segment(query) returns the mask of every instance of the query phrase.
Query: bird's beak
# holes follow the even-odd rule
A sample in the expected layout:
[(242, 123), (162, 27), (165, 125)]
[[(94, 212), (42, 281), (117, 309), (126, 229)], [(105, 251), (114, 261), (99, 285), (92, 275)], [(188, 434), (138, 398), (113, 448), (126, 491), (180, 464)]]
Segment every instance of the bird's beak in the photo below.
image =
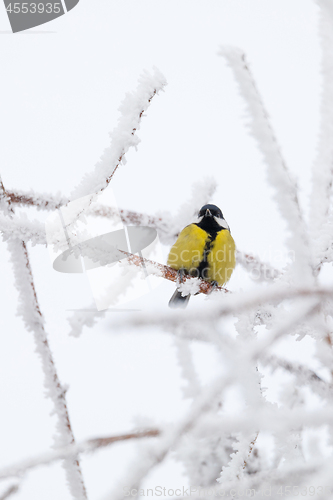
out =
[(207, 209), (205, 215), (205, 217), (212, 217), (212, 215), (209, 209)]

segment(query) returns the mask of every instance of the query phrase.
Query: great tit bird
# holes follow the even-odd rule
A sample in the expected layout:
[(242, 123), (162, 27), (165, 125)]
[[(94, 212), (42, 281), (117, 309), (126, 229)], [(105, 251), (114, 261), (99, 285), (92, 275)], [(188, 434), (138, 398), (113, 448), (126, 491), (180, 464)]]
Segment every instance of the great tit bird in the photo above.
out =
[[(221, 211), (216, 205), (208, 204), (202, 207), (198, 214), (198, 221), (186, 226), (181, 232), (177, 240), (170, 250), (167, 263), (170, 267), (178, 271), (180, 277), (184, 274), (202, 278), (217, 285), (222, 286), (227, 283), (230, 278), (235, 266), (235, 244), (228, 225)], [(177, 288), (169, 302), (169, 306), (173, 308), (185, 308), (190, 298), (190, 294), (183, 296)]]

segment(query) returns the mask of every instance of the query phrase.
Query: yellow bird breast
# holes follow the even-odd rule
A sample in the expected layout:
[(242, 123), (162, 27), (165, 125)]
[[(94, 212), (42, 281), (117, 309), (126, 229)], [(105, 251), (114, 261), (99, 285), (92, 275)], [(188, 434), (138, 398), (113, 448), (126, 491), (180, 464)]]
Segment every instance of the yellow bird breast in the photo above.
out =
[(170, 251), (167, 262), (169, 266), (176, 270), (184, 269), (188, 274), (206, 279), (208, 281), (216, 281), (220, 287), (225, 284), (230, 278), (235, 266), (235, 243), (228, 229), (223, 229), (217, 233), (216, 238), (212, 240), (211, 235), (199, 227), (195, 224), (191, 224), (182, 230), (177, 240)]

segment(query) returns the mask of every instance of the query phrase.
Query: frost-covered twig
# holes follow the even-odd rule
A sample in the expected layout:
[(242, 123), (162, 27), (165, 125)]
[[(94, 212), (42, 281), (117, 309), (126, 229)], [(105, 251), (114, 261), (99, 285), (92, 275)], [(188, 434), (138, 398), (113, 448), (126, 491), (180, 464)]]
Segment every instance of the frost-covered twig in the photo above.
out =
[(30, 458), (13, 465), (0, 469), (0, 480), (15, 476), (19, 476), (32, 469), (42, 465), (49, 465), (59, 460), (72, 458), (82, 453), (89, 453), (101, 448), (106, 447), (117, 442), (160, 436), (161, 432), (157, 429), (152, 429), (148, 430), (140, 431), (117, 436), (97, 438), (86, 440), (80, 443), (75, 444), (42, 454), (34, 458)]
[(196, 372), (191, 349), (191, 346), (188, 340), (182, 339), (176, 336), (175, 340), (175, 344), (177, 357), (183, 379), (186, 381), (186, 385), (182, 389), (184, 398), (193, 398), (200, 392), (201, 386), (198, 376)]
[(282, 155), (281, 150), (269, 120), (268, 114), (265, 108), (245, 55), (240, 49), (232, 47), (221, 47), (220, 54), (225, 57), (233, 71), (242, 96), (246, 102), (249, 113), (251, 132), (256, 140), (267, 166), (268, 179), (275, 191), (275, 198), (281, 213), (285, 220), (290, 233), (288, 241), (290, 247), (295, 253), (295, 264), (299, 282), (308, 282), (311, 277), (309, 265), (311, 264), (308, 239), (298, 200), (297, 184), (292, 178)]
[(314, 393), (315, 393), (326, 399), (333, 399), (333, 385), (319, 377), (314, 371), (305, 366), (293, 361), (293, 362), (280, 358), (274, 354), (269, 356), (261, 356), (260, 361), (262, 365), (270, 368), (274, 371), (279, 368), (280, 368), (289, 372), (296, 378), (297, 385), (310, 387)]
[(221, 474), (217, 481), (222, 484), (228, 483), (236, 479), (240, 480), (243, 477), (248, 460), (251, 454), (259, 433), (257, 432), (253, 434), (253, 432), (242, 432), (237, 442), (234, 443), (235, 452), (231, 454), (231, 459), (227, 466), (223, 467)]
[(313, 164), (312, 171), (312, 189), (310, 198), (309, 223), (313, 235), (318, 235), (324, 223), (329, 211), (333, 176), (333, 148), (332, 144), (333, 134), (333, 110), (332, 106), (333, 96), (333, 10), (332, 3), (326, 0), (315, 0), (319, 8), (319, 33), (321, 44), (321, 64), (322, 86), (320, 109), (320, 122), (319, 137), (316, 157)]
[[(230, 376), (223, 376), (218, 378), (200, 393), (193, 402), (190, 410), (185, 417), (168, 431), (165, 431), (158, 443), (154, 446), (150, 446), (140, 452), (140, 461), (136, 460), (131, 466), (129, 476), (124, 484), (132, 489), (133, 485), (139, 485), (150, 471), (164, 460), (171, 449), (176, 446), (183, 435), (191, 431), (196, 425), (200, 418), (210, 410), (214, 402), (230, 384), (232, 380)], [(113, 500), (118, 500), (124, 498), (123, 488), (121, 486), (120, 491), (114, 493), (109, 497)]]
[(158, 69), (154, 68), (153, 76), (146, 72), (140, 77), (138, 86), (135, 92), (127, 94), (120, 108), (121, 114), (117, 126), (110, 135), (111, 142), (109, 147), (105, 149), (93, 173), (85, 175), (79, 185), (75, 188), (70, 197), (71, 200), (86, 196), (91, 194), (100, 192), (106, 188), (121, 163), (125, 163), (125, 153), (132, 147), (137, 147), (140, 141), (136, 136), (136, 131), (140, 128), (141, 120), (149, 106), (154, 96), (166, 86), (166, 79)]
[[(248, 432), (240, 432), (237, 438), (238, 442), (232, 444), (235, 451), (231, 456), (228, 465), (222, 468), (218, 482), (222, 483), (243, 477), (246, 466), (251, 454), (259, 433), (258, 427), (256, 426)], [(261, 376), (257, 370), (256, 361), (250, 358), (241, 363), (246, 369), (246, 377), (242, 381), (245, 399), (247, 408), (259, 408), (263, 407), (264, 403), (261, 387)], [(255, 312), (251, 309), (238, 313), (238, 320), (235, 326), (238, 334), (237, 338), (237, 342), (240, 349), (247, 344), (250, 339), (252, 344), (256, 338), (256, 334), (254, 330)], [(247, 354), (252, 349), (246, 350)]]
[[(221, 394), (223, 390), (231, 384), (244, 383), (244, 376), (248, 376), (253, 367), (253, 361), (270, 347), (282, 334), (288, 333), (294, 325), (314, 311), (313, 302), (299, 308), (296, 313), (292, 314), (288, 321), (284, 321), (270, 333), (268, 341), (253, 342), (255, 340), (243, 339), (247, 346), (242, 350), (234, 350), (235, 356), (229, 368), (227, 377), (222, 377), (203, 391), (208, 394), (200, 394), (195, 401), (187, 417), (170, 432), (163, 441), (157, 444), (155, 449), (149, 448), (146, 454), (141, 455), (142, 464), (132, 467), (130, 476), (125, 483), (129, 487), (139, 484), (148, 473), (167, 456), (169, 450), (175, 447), (182, 436), (194, 429), (200, 416), (206, 415), (208, 417), (207, 411), (211, 409), (212, 402)], [(225, 432), (234, 432), (238, 430), (242, 432), (244, 436), (249, 435), (249, 439), (243, 441), (244, 451), (239, 454), (240, 464), (236, 464), (237, 470), (243, 470), (245, 460), (252, 448), (257, 434), (250, 436), (254, 429), (260, 429), (271, 424), (270, 418), (266, 423), (265, 417), (273, 413), (275, 418), (274, 423), (281, 426), (281, 419), (277, 418), (276, 411), (272, 411), (271, 407), (267, 408), (262, 404), (258, 409), (254, 403), (257, 399), (257, 395), (255, 400), (250, 399), (251, 405), (249, 411), (237, 417), (241, 422), (238, 427), (234, 425), (234, 416), (221, 418), (227, 424), (219, 428)], [(328, 411), (325, 415), (326, 424), (332, 417)], [(257, 413), (265, 415), (263, 419), (256, 418)], [(112, 495), (112, 498), (124, 498), (120, 495)], [(253, 417), (248, 419), (249, 413)], [(319, 420), (323, 422), (323, 415)]]
[[(68, 319), (71, 329), (69, 335), (77, 337), (82, 333), (84, 327), (92, 327), (99, 320), (105, 317), (105, 310), (97, 310), (95, 302), (84, 310), (75, 311)], [(137, 276), (139, 271), (135, 266), (126, 266), (125, 272), (118, 281), (116, 287), (112, 282), (103, 294), (103, 298), (100, 297), (100, 303), (103, 302), (109, 307), (118, 303), (119, 298), (126, 293), (129, 288), (133, 285), (133, 278)]]
[[(254, 309), (262, 305), (272, 303), (279, 303), (285, 300), (295, 299), (299, 298), (306, 299), (311, 297), (319, 299), (332, 297), (333, 293), (333, 289), (324, 287), (316, 288), (294, 288), (280, 287), (276, 285), (263, 290), (242, 292), (233, 294), (229, 293), (223, 295), (223, 300), (211, 301), (209, 311), (209, 317), (204, 318), (206, 322), (215, 321), (219, 318), (233, 314), (237, 315), (242, 312), (247, 310)], [(127, 320), (131, 323), (144, 326), (148, 324), (155, 325), (176, 325), (183, 321), (191, 327), (196, 324), (199, 324), (202, 318), (202, 311), (178, 311), (176, 310), (171, 313), (150, 313), (146, 312), (145, 315), (133, 315)], [(219, 296), (212, 293), (212, 299)], [(127, 324), (125, 320), (123, 324)]]
[(267, 351), (273, 344), (283, 336), (289, 333), (300, 323), (304, 320), (306, 320), (314, 314), (319, 311), (321, 301), (314, 297), (315, 298), (310, 298), (299, 304), (291, 311), (287, 311), (282, 315), (268, 334), (257, 342), (253, 344), (249, 350), (253, 359), (260, 359), (261, 355)]
[[(44, 373), (44, 384), (48, 395), (53, 402), (55, 412), (58, 418), (57, 425), (58, 437), (57, 435), (56, 446), (68, 446), (75, 442), (69, 416), (65, 393), (65, 388), (61, 385), (50, 348), (44, 326), (44, 319), (39, 306), (27, 248), (25, 242), (15, 238), (8, 240), (7, 244), (11, 255), (16, 287), (19, 293), (19, 314), (22, 318), (27, 329), (33, 332), (36, 346), (36, 350), (41, 359)], [(73, 497), (77, 500), (85, 500), (87, 497), (80, 466), (77, 458), (73, 457), (64, 461), (64, 466), (70, 490)], [(12, 208), (1, 179), (0, 180), (0, 199), (6, 200), (7, 206), (5, 209), (9, 215), (14, 213)]]
[[(96, 203), (92, 206), (87, 208), (85, 212), (85, 216), (93, 216), (106, 218), (112, 221), (114, 219), (118, 220), (119, 215), (122, 223), (129, 225), (137, 225), (153, 227), (165, 232), (167, 230), (168, 220), (168, 215), (156, 216), (125, 209), (119, 209), (101, 204)], [(39, 210), (44, 210), (53, 211), (69, 203), (70, 199), (59, 195), (45, 194), (37, 193), (33, 191), (22, 191), (16, 190), (7, 193), (11, 203), (20, 206), (30, 206), (35, 207)], [(178, 236), (175, 233), (173, 237)]]
[[(91, 216), (104, 217), (111, 220), (120, 218), (124, 224), (131, 225), (137, 225), (153, 227), (158, 230), (162, 242), (168, 244), (173, 243), (184, 226), (188, 224), (196, 215), (202, 205), (209, 202), (216, 188), (216, 183), (214, 179), (208, 178), (200, 180), (200, 183), (194, 183), (190, 197), (180, 208), (177, 214), (172, 218), (169, 213), (162, 213), (159, 215), (149, 215), (131, 210), (119, 209), (96, 203), (92, 206), (87, 206), (84, 212), (86, 216)], [(21, 206), (34, 206), (39, 209), (54, 210), (69, 203), (69, 199), (59, 195), (43, 194), (33, 192), (21, 191), (12, 191), (7, 194), (12, 202)]]
[(251, 278), (257, 281), (273, 281), (277, 278), (281, 276), (281, 271), (275, 268), (269, 263), (263, 262), (256, 257), (254, 255), (236, 250), (236, 260), (237, 264), (239, 264), (249, 273)]
[[(198, 424), (195, 430), (196, 434), (201, 435), (207, 432), (207, 427), (209, 424), (209, 432), (216, 434), (220, 432), (227, 433), (239, 432), (250, 433), (255, 426), (263, 432), (282, 432), (288, 428), (294, 429), (300, 426), (318, 428), (327, 424), (331, 425), (333, 421), (333, 405), (328, 405), (318, 411), (318, 409), (314, 409), (306, 410), (300, 406), (292, 409), (281, 407), (278, 408), (273, 405), (266, 405), (259, 409), (253, 408), (249, 408), (243, 412), (236, 412), (229, 415), (211, 415), (207, 416), (207, 421), (204, 417)], [(249, 450), (248, 445), (246, 450)]]
[(45, 228), (43, 224), (36, 220), (30, 221), (24, 213), (19, 216), (7, 216), (0, 213), (0, 231), (3, 235), (4, 240), (11, 238), (17, 238), (25, 242), (31, 241), (32, 245), (41, 244), (45, 245), (46, 243)]
[(7, 194), (12, 204), (22, 207), (23, 206), (31, 206), (35, 207), (40, 210), (46, 210), (51, 211), (55, 210), (68, 203), (69, 199), (59, 194), (55, 195), (49, 193), (47, 194), (36, 193), (35, 191), (24, 191), (20, 190), (10, 191), (8, 189)]

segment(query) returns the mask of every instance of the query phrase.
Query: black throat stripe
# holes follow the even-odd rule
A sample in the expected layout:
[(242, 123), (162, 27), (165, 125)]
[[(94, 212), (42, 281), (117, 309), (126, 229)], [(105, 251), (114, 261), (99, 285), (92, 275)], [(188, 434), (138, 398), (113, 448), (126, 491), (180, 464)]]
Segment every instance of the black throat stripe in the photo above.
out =
[(214, 242), (218, 234), (221, 230), (225, 229), (219, 225), (214, 219), (205, 217), (200, 223), (196, 223), (196, 225), (205, 231), (208, 235), (203, 254), (203, 258), (200, 263), (196, 269), (196, 273), (195, 275), (201, 277), (199, 278), (207, 279), (207, 262), (208, 256), (211, 251)]

